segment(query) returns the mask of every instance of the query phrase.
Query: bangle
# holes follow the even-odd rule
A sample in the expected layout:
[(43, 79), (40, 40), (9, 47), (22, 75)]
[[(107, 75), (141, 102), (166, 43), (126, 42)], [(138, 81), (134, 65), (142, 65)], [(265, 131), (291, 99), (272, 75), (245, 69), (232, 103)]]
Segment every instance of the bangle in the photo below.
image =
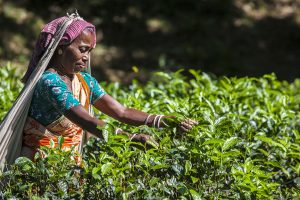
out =
[(169, 127), (169, 125), (167, 125), (164, 121), (163, 119), (162, 122), (165, 127)]
[(160, 115), (158, 119), (157, 126), (157, 128), (160, 128), (160, 123), (163, 116), (164, 115)]
[(144, 125), (147, 125), (148, 121), (150, 118), (151, 115), (152, 117), (152, 114), (149, 114), (145, 120)]
[(137, 134), (133, 134), (130, 139), (130, 141), (134, 138)]
[(159, 127), (160, 120), (163, 115), (158, 115), (157, 117), (158, 117), (156, 121), (156, 117), (154, 122), (154, 127), (160, 128)]
[(153, 121), (153, 125), (155, 128), (156, 123), (156, 119), (161, 115), (156, 115)]
[(120, 131), (124, 131), (120, 128), (117, 128), (115, 131), (116, 136), (119, 132)]

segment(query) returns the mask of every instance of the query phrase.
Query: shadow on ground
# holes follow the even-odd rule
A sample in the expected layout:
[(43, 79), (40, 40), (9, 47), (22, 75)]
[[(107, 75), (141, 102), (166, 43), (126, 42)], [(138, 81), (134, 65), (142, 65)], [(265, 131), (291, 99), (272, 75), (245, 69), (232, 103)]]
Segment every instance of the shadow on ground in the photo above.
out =
[[(130, 1), (104, 0), (71, 1), (67, 3), (61, 0), (54, 3), (49, 0), (42, 1), (36, 0), (30, 1), (20, 0), (15, 2), (15, 6), (21, 7), (32, 13), (46, 22), (76, 8), (84, 18), (96, 24), (98, 32), (98, 45), (93, 54), (93, 60), (94, 72), (99, 79), (106, 80), (112, 80), (114, 75), (126, 82), (131, 73), (123, 73), (132, 71), (132, 66), (137, 66), (140, 70), (143, 78), (147, 77), (148, 71), (159, 70), (176, 70), (182, 68), (195, 68), (218, 75), (239, 76), (260, 76), (267, 73), (275, 72), (279, 79), (292, 80), (300, 76), (300, 61), (297, 57), (300, 53), (300, 28), (292, 14), (281, 18), (270, 16), (254, 20), (250, 18), (236, 5), (235, 0), (220, 1), (216, 0), (192, 0), (182, 1), (178, 0), (152, 1), (148, 0), (140, 1), (136, 0)], [(1, 16), (0, 25), (7, 27), (6, 32), (14, 32), (20, 29), (14, 22)], [(35, 38), (38, 33), (32, 33), (29, 22), (22, 24), (21, 32), (29, 39)], [(31, 49), (34, 43), (29, 41), (24, 43), (27, 49)], [(15, 54), (2, 52), (3, 57), (12, 58)]]

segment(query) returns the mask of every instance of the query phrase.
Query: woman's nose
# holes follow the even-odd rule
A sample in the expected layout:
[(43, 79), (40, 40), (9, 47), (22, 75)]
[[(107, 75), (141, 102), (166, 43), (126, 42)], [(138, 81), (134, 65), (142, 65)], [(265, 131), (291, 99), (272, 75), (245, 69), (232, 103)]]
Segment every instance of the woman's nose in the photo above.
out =
[(83, 60), (84, 61), (88, 61), (89, 57), (89, 53), (85, 53), (82, 58)]

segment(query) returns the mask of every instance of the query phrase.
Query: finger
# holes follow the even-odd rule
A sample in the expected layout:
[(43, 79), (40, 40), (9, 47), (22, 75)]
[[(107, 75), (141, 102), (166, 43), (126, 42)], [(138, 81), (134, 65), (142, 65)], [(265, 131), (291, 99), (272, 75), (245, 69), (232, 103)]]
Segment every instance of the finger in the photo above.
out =
[(151, 136), (143, 134), (140, 134), (140, 141), (144, 143), (148, 140), (151, 140), (152, 139)]
[(146, 141), (151, 139), (150, 136), (145, 136), (142, 138)]
[(188, 132), (190, 130), (186, 128), (187, 127), (181, 126), (180, 125), (180, 129), (185, 132)]
[(148, 149), (150, 145), (150, 148), (158, 148), (159, 146), (159, 144), (151, 137), (149, 137), (149, 138), (146, 142)]
[(182, 122), (180, 125), (188, 129), (192, 129), (194, 127), (192, 125), (185, 122)]
[(185, 122), (192, 125), (197, 125), (198, 123), (198, 122), (192, 119), (185, 119), (184, 122)]
[(198, 121), (192, 120), (189, 121), (194, 125), (197, 125), (198, 123)]

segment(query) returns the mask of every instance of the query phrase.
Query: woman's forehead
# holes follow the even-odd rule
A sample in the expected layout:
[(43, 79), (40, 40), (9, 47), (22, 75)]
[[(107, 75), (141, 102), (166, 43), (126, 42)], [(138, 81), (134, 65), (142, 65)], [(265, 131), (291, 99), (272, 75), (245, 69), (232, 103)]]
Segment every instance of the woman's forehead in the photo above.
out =
[(72, 42), (74, 43), (87, 45), (93, 47), (95, 39), (95, 33), (90, 31), (91, 30), (86, 29), (85, 30), (81, 32), (81, 34)]

